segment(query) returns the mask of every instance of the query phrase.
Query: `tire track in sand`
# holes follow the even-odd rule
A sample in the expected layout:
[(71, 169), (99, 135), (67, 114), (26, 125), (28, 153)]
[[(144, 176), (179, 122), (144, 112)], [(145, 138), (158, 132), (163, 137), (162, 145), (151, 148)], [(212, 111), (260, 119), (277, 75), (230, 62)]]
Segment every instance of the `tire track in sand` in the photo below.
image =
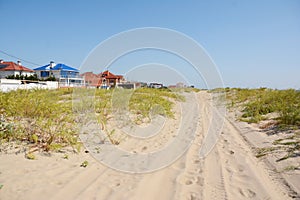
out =
[[(269, 175), (264, 166), (255, 157), (251, 151), (251, 149), (242, 137), (240, 132), (226, 119), (224, 124), (223, 131), (219, 139), (217, 144), (210, 154), (205, 158), (204, 175), (204, 194), (203, 192), (204, 199), (280, 199), (289, 199), (287, 193), (279, 188)], [(209, 113), (213, 107), (206, 102), (207, 109)], [(207, 118), (203, 125), (207, 127)], [(201, 93), (202, 95), (206, 96), (210, 94)], [(205, 98), (208, 100), (209, 96)]]

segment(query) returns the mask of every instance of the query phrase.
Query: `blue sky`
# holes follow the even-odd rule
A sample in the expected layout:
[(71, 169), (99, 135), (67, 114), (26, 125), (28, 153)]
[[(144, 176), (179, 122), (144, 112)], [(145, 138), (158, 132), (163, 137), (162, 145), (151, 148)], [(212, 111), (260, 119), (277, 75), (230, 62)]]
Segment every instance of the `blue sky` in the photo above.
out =
[[(225, 86), (238, 87), (300, 88), (300, 1), (296, 0), (234, 1), (213, 1), (182, 1), (170, 0), (160, 1), (156, 0), (148, 1), (132, 0), (124, 1), (120, 0), (94, 1), (89, 0), (85, 1), (73, 0), (58, 1), (18, 0), (0, 0), (0, 19), (2, 28), (0, 40), (0, 50), (21, 58), (44, 66), (51, 60), (79, 68), (92, 49), (100, 43), (111, 36), (120, 32), (135, 28), (148, 27), (159, 27), (173, 29), (189, 36), (201, 44), (211, 57), (218, 67), (224, 82)], [(16, 61), (17, 60), (0, 52), (1, 59)], [(120, 69), (116, 67), (111, 69), (117, 73), (125, 73)], [(31, 64), (23, 62), (25, 66), (32, 68), (37, 67)], [(191, 84), (198, 85), (195, 81)]]

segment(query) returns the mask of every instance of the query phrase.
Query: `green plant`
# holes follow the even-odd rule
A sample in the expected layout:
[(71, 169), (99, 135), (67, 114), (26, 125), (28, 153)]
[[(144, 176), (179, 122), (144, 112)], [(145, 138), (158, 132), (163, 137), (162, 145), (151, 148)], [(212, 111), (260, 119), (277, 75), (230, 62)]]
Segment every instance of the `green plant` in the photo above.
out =
[(243, 121), (252, 122), (256, 123), (262, 120), (266, 120), (265, 115), (271, 113), (276, 113), (280, 116), (277, 118), (278, 122), (278, 126), (300, 125), (300, 92), (292, 89), (286, 90), (274, 90), (265, 88), (255, 89), (246, 89), (235, 88), (231, 89), (226, 89), (226, 94), (227, 98), (230, 102), (231, 107), (238, 106), (242, 107), (242, 114), (241, 118)]
[(291, 165), (286, 167), (281, 171), (291, 171), (298, 170), (299, 169), (299, 165), (297, 166)]
[(0, 93), (0, 103), (2, 120), (0, 122), (0, 139), (8, 141), (19, 141), (28, 142), (31, 146), (40, 148), (47, 151), (58, 150), (66, 146), (71, 146), (75, 149), (80, 149), (80, 144), (78, 140), (77, 130), (74, 124), (75, 117), (72, 111), (72, 105), (70, 101), (60, 101), (64, 99), (69, 99), (70, 91), (68, 91), (66, 95), (66, 90), (19, 90), (6, 93)]
[(35, 160), (36, 158), (34, 154), (32, 153), (28, 153), (24, 156), (28, 159), (31, 160)]
[(88, 161), (84, 160), (86, 161), (82, 162), (83, 163), (79, 166), (82, 167), (86, 168), (88, 165), (89, 164)]
[(270, 153), (276, 150), (278, 148), (270, 147), (264, 147), (262, 148), (258, 148), (256, 151), (256, 155), (254, 155), (258, 158), (262, 157), (268, 154), (269, 153)]
[(4, 114), (0, 114), (0, 139), (9, 141), (12, 137), (13, 139), (14, 131), (14, 124), (8, 120), (6, 116)]
[[(37, 89), (31, 90), (18, 90), (5, 93), (0, 92), (0, 141), (3, 142), (15, 141), (21, 144), (27, 143), (30, 148), (37, 148), (46, 151), (60, 151), (63, 147), (71, 146), (75, 152), (79, 152), (82, 145), (79, 141), (78, 130), (77, 126), (75, 122), (82, 120), (88, 120), (95, 115), (109, 138), (113, 144), (119, 144), (121, 140), (113, 138), (114, 130), (108, 130), (107, 124), (112, 116), (113, 112), (118, 106), (122, 109), (124, 99), (118, 99), (115, 101), (113, 97), (115, 91), (111, 90), (96, 90), (80, 88), (74, 89), (41, 90)], [(127, 93), (132, 93), (128, 102), (128, 108), (130, 112), (138, 118), (149, 118), (151, 114), (164, 115), (168, 117), (173, 117), (172, 109), (175, 101), (184, 101), (183, 96), (177, 94), (167, 89), (158, 89), (143, 88), (132, 91), (128, 90), (119, 91), (121, 95)], [(86, 118), (80, 119), (81, 113), (85, 114)], [(78, 98), (83, 96), (86, 98)]]

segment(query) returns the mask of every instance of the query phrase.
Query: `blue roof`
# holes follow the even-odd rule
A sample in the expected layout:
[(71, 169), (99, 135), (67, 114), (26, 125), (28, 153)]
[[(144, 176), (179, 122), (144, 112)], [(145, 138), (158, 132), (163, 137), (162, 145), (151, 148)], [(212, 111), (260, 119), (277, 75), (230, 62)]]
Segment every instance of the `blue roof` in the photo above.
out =
[[(79, 70), (71, 67), (64, 64), (58, 63), (60, 64), (56, 64), (51, 70), (59, 70), (68, 71), (79, 72)], [(43, 66), (33, 69), (36, 70), (45, 71), (49, 71), (50, 69), (50, 64)]]

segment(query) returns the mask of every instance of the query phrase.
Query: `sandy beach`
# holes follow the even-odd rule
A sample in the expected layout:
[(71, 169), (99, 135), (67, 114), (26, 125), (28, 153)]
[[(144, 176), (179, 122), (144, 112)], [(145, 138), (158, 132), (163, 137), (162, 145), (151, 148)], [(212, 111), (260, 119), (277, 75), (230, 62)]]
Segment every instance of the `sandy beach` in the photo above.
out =
[[(210, 115), (213, 109), (211, 102), (212, 98), (209, 93), (202, 91), (195, 95), (199, 105), (197, 109), (192, 108), (191, 112), (200, 113), (199, 117), (193, 118), (196, 129), (195, 137), (189, 149), (178, 159), (168, 166), (153, 172), (136, 174), (123, 172), (115, 170), (100, 163), (89, 153), (69, 154), (68, 159), (64, 159), (64, 153), (52, 153), (51, 155), (37, 154), (37, 160), (29, 160), (24, 157), (24, 153), (16, 154), (0, 154), (0, 194), (0, 200), (31, 199), (62, 199), (66, 200), (83, 199), (121, 199), (144, 200), (160, 199), (164, 200), (171, 199), (185, 200), (208, 199), (275, 199), (281, 200), (286, 199), (300, 199), (300, 170), (285, 172), (280, 171), (282, 164), (275, 162), (275, 158), (271, 156), (263, 159), (255, 157), (254, 148), (264, 146), (274, 135), (270, 137), (260, 131), (256, 126), (237, 121), (231, 112), (226, 117), (222, 131), (217, 143), (209, 154), (204, 158), (199, 158), (199, 153), (203, 139), (210, 125)], [(129, 137), (119, 146), (132, 152), (146, 154), (160, 148), (173, 138), (180, 117), (179, 108), (176, 104), (175, 118), (167, 120), (158, 135), (142, 142)], [(88, 161), (87, 167), (79, 167), (84, 161)], [(298, 157), (291, 162), (300, 162)]]

